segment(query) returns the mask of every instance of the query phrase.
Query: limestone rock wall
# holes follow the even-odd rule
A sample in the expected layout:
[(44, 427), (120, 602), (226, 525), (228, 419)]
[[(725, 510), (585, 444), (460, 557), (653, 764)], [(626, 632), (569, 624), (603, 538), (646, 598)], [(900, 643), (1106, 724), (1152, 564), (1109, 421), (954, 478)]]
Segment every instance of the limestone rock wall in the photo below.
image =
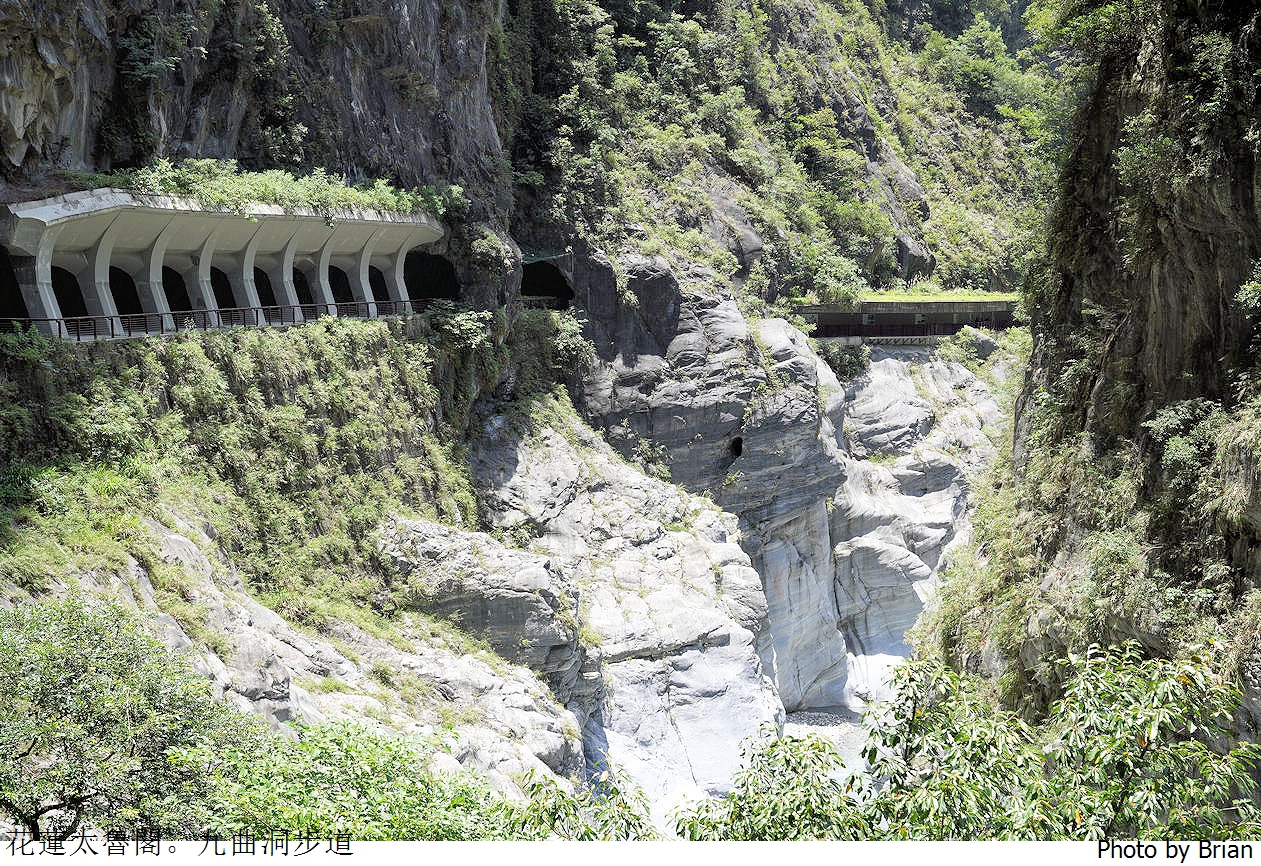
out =
[[(424, 619), (404, 613), (389, 640), (346, 622), (335, 622), (327, 634), (316, 636), (256, 601), (247, 592), (230, 561), (199, 519), (169, 511), (162, 522), (149, 521), (147, 527), (157, 542), (157, 555), (168, 571), (178, 576), (180, 596), (194, 614), (187, 620), (170, 615), (169, 586), (160, 585), (134, 560), (125, 575), (85, 574), (71, 578), (80, 588), (130, 601), (170, 647), (189, 653), (194, 667), (207, 675), (222, 699), (243, 710), (256, 712), (276, 728), (288, 722), (349, 719), (425, 736), (439, 736), (450, 727), (449, 752), (465, 770), (478, 772), (505, 795), (521, 795), (513, 776), (533, 770), (569, 778), (582, 772), (583, 749), (578, 726), (545, 683), (531, 670), (475, 648), (454, 630), (434, 631)], [(15, 587), (6, 587), (2, 598), (23, 596)], [(69, 590), (69, 585), (48, 588), (55, 594)], [(444, 751), (434, 760), (447, 761)]]
[[(1261, 127), (1261, 105), (1254, 73), (1261, 65), (1261, 46), (1254, 36), (1260, 19), (1254, 5), (1217, 2), (1169, 4), (1140, 32), (1108, 53), (1099, 64), (1094, 87), (1075, 118), (1071, 153), (1062, 171), (1062, 190), (1050, 230), (1050, 269), (1045, 287), (1034, 295), (1034, 356), (1029, 398), (1044, 389), (1076, 417), (1068, 420), (1069, 432), (1084, 430), (1106, 451), (1118, 438), (1145, 439), (1140, 423), (1166, 404), (1199, 396), (1230, 401), (1232, 371), (1250, 363), (1251, 322), (1234, 299), (1240, 285), (1249, 279), (1261, 245), (1261, 218), (1256, 201), (1261, 179), (1255, 140)], [(1221, 68), (1217, 75), (1204, 72), (1209, 61)]]
[(582, 727), (587, 765), (595, 771), (610, 763), (624, 768), (662, 812), (682, 798), (725, 790), (739, 764), (741, 742), (765, 724), (780, 724), (784, 709), (756, 651), (766, 628), (767, 605), (758, 575), (741, 546), (735, 519), (707, 499), (690, 495), (629, 465), (598, 436), (569, 413), (559, 412), (543, 423), (524, 425), (505, 416), (491, 417), (471, 456), (474, 475), (485, 494), (490, 519), (503, 533), (531, 537), (527, 549), (570, 583), (563, 593), (569, 600), (568, 621), (581, 624), (582, 671), (595, 671), (596, 688), (573, 689), (567, 704)]
[(55, 168), (94, 170), (137, 164), (156, 154), (235, 158), (265, 166), (293, 161), (328, 165), (356, 177), (386, 177), (407, 184), (447, 182), (463, 184), (487, 211), (506, 207), (501, 148), (487, 89), (486, 38), (497, 9), (492, 5), (403, 0), (256, 3), (240, 0), (140, 3), (128, 0), (20, 2), (0, 1), (0, 144), (9, 174)]
[(590, 327), (603, 363), (585, 380), (585, 411), (625, 455), (660, 453), (675, 482), (692, 491), (706, 493), (741, 519), (742, 541), (765, 591), (769, 627), (758, 647), (787, 710), (861, 704), (879, 693), (887, 667), (908, 652), (902, 636), (920, 612), (950, 545), (966, 534), (968, 479), (995, 451), (984, 428), (998, 422), (998, 408), (986, 385), (962, 365), (937, 360), (925, 349), (875, 351), (869, 371), (853, 383), (841, 383), (797, 330), (781, 320), (747, 321), (731, 298), (705, 288), (703, 273), (676, 273), (663, 262), (629, 256), (618, 265), (637, 304), (593, 303)]

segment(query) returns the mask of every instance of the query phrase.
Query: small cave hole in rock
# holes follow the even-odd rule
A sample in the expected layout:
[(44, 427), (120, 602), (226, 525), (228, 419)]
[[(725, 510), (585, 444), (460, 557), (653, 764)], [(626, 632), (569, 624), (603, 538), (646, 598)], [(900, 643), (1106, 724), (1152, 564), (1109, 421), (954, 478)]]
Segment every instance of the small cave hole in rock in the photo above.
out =
[(729, 449), (730, 455), (734, 458), (742, 456), (743, 446), (743, 441), (742, 437), (736, 437), (730, 442)]
[(445, 257), (417, 251), (408, 252), (404, 265), (404, 276), (408, 297), (413, 300), (445, 299), (456, 300), (460, 295), (460, 287), (453, 264)]
[(572, 288), (560, 270), (550, 262), (539, 261), (524, 264), (521, 288), (522, 298), (536, 305), (558, 310), (568, 309), (575, 296)]
[(266, 272), (261, 269), (256, 267), (253, 271), (253, 277), (257, 294), (259, 298), (260, 305), (266, 307), (277, 306), (277, 303), (273, 287), (270, 279)]
[(16, 272), (7, 249), (0, 246), (0, 320), (24, 319), (29, 317)]
[(188, 312), (192, 310), (192, 305), (184, 279), (177, 271), (169, 267), (163, 267), (161, 273), (163, 291), (165, 295), (169, 309), (173, 312)]
[(51, 270), (51, 277), (53, 290), (63, 317), (69, 318), (84, 317), (88, 315), (86, 303), (76, 278), (69, 270), (54, 266)]

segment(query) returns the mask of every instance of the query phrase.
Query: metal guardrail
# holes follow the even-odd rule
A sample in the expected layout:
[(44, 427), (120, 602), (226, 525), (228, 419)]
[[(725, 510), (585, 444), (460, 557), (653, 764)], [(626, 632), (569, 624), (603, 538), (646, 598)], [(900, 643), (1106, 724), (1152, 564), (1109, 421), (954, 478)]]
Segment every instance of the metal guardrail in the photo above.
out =
[(364, 301), (340, 302), (331, 305), (313, 304), (227, 308), (210, 310), (174, 311), (169, 314), (150, 313), (58, 318), (16, 318), (0, 319), (0, 331), (14, 331), (20, 328), (33, 327), (58, 338), (82, 341), (174, 333), (191, 330), (210, 330), (243, 327), (280, 326), (299, 323), (327, 315), (357, 318), (375, 318), (383, 316), (399, 316), (421, 313), (430, 306), (431, 301), (410, 299), (401, 301), (368, 302)]

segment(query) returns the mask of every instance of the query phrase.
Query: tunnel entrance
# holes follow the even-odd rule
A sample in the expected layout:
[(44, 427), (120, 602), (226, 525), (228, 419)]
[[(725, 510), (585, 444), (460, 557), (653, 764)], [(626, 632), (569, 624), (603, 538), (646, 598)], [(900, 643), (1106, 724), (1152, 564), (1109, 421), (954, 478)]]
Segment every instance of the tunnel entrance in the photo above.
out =
[(221, 270), (212, 266), (210, 270), (210, 280), (216, 306), (221, 309), (232, 309), (238, 307), (228, 276)]
[(263, 269), (255, 267), (253, 271), (253, 276), (256, 294), (258, 297), (260, 306), (263, 307), (262, 315), (267, 324), (278, 325), (286, 322), (286, 312), (289, 312), (289, 317), (292, 321), (292, 313), (279, 308), (275, 295), (274, 288), (268, 275)]
[(272, 307), (277, 306), (274, 290), (269, 277), (265, 271), (260, 268), (254, 268), (253, 275), (256, 291), (258, 295), (261, 306), (268, 307)]
[(29, 313), (25, 304), (16, 272), (9, 254), (7, 248), (0, 247), (0, 322), (4, 323), (6, 331), (13, 328), (12, 320), (29, 318)]
[(356, 304), (347, 274), (341, 269), (335, 266), (329, 266), (329, 282), (331, 291), (337, 306), (338, 315), (356, 316), (360, 314)]
[(460, 294), (459, 284), (453, 264), (445, 257), (417, 251), (407, 253), (404, 265), (404, 278), (409, 298), (419, 301), (435, 299), (457, 300)]
[(75, 276), (69, 271), (59, 267), (52, 267), (51, 272), (52, 287), (62, 316), (68, 318), (87, 317), (88, 313), (85, 300)]
[(210, 281), (216, 305), (219, 311), (217, 315), (218, 324), (222, 326), (244, 325), (246, 314), (240, 311), (230, 280), (222, 270), (212, 266), (210, 270)]
[(390, 299), (386, 280), (382, 271), (375, 267), (369, 266), (369, 283), (373, 298), (377, 304), (389, 303)]
[(303, 318), (308, 320), (316, 318), (327, 311), (317, 309), (308, 279), (303, 271), (295, 268), (292, 271), (292, 279), (296, 295), (302, 310)]
[(134, 279), (131, 274), (121, 268), (109, 267), (109, 289), (124, 330), (127, 334), (147, 331), (147, 323)]
[(192, 305), (184, 279), (177, 271), (169, 267), (163, 267), (161, 272), (163, 292), (167, 300), (168, 308), (173, 312), (192, 312)]
[(742, 437), (736, 437), (731, 440), (729, 447), (730, 456), (738, 458), (742, 455), (743, 447), (743, 441)]
[(551, 262), (538, 261), (525, 264), (523, 270), (521, 293), (523, 300), (533, 306), (542, 306), (556, 310), (564, 310), (569, 308), (574, 298), (574, 292), (561, 271)]

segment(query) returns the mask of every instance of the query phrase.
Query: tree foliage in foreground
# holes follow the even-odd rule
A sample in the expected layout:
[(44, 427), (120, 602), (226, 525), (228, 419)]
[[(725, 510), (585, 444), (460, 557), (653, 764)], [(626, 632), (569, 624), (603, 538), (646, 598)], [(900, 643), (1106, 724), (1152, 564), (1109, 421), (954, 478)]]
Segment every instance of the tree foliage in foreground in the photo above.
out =
[(659, 835), (651, 819), (648, 802), (642, 791), (629, 779), (619, 773), (606, 770), (596, 775), (590, 782), (571, 793), (563, 789), (552, 779), (531, 772), (524, 785), (527, 801), (513, 808), (511, 824), (515, 838), (538, 839), (559, 839), (581, 841), (612, 840), (658, 840)]
[(142, 825), (170, 834), (195, 834), (204, 817), (198, 806), (209, 796), (214, 755), (253, 729), (246, 719), (211, 698), (207, 681), (142, 631), (128, 612), (112, 604), (90, 608), (73, 601), (23, 606), (0, 614), (0, 813), (11, 817), (35, 838), (67, 837), (83, 825), (108, 828)]
[(1228, 751), (1223, 747), (1240, 694), (1204, 654), (1178, 660), (1144, 659), (1139, 644), (1104, 651), (1096, 647), (1064, 661), (1067, 675), (1064, 696), (1041, 723), (1031, 724), (981, 697), (971, 679), (930, 660), (913, 662), (899, 671), (896, 696), (875, 720), (865, 757), (874, 786), (847, 772), (836, 750), (818, 737), (773, 740), (756, 748), (728, 797), (703, 804), (677, 817), (678, 834), (690, 839), (873, 838), (966, 839), (1094, 839), (1106, 837), (1220, 838), (1261, 835), (1261, 817), (1250, 798), (1259, 745), (1247, 741)]
[(249, 830), (262, 837), (272, 831), (302, 832), (319, 838), (343, 832), (361, 840), (460, 840), (509, 838), (512, 808), (482, 784), (466, 776), (433, 774), (427, 763), (432, 747), (415, 738), (380, 733), (354, 723), (331, 723), (298, 729), (298, 737), (273, 736), (264, 751), (233, 750), (216, 790), (211, 830), (223, 836)]
[[(644, 839), (657, 837), (642, 792), (616, 774), (604, 773), (571, 794), (551, 779), (526, 780), (527, 802), (506, 802), (470, 776), (434, 774), (429, 765), (435, 744), (343, 722), (276, 733), (211, 699), (206, 681), (140, 629), (127, 610), (107, 603), (91, 607), (73, 600), (0, 612), (0, 811), (36, 838), (66, 837), (83, 827), (113, 830), (147, 826), (172, 837), (285, 830), (368, 839), (463, 839), (490, 838)], [(895, 697), (871, 720), (867, 774), (851, 774), (830, 744), (820, 738), (771, 738), (753, 747), (731, 793), (676, 815), (676, 830), (687, 839), (1016, 839), (1261, 836), (1261, 815), (1251, 798), (1259, 745), (1248, 742), (1226, 749), (1239, 693), (1206, 653), (1176, 660), (1146, 659), (1137, 643), (1065, 659), (1063, 698), (1036, 724), (995, 706), (977, 687), (977, 681), (931, 661), (913, 662), (898, 672)]]

